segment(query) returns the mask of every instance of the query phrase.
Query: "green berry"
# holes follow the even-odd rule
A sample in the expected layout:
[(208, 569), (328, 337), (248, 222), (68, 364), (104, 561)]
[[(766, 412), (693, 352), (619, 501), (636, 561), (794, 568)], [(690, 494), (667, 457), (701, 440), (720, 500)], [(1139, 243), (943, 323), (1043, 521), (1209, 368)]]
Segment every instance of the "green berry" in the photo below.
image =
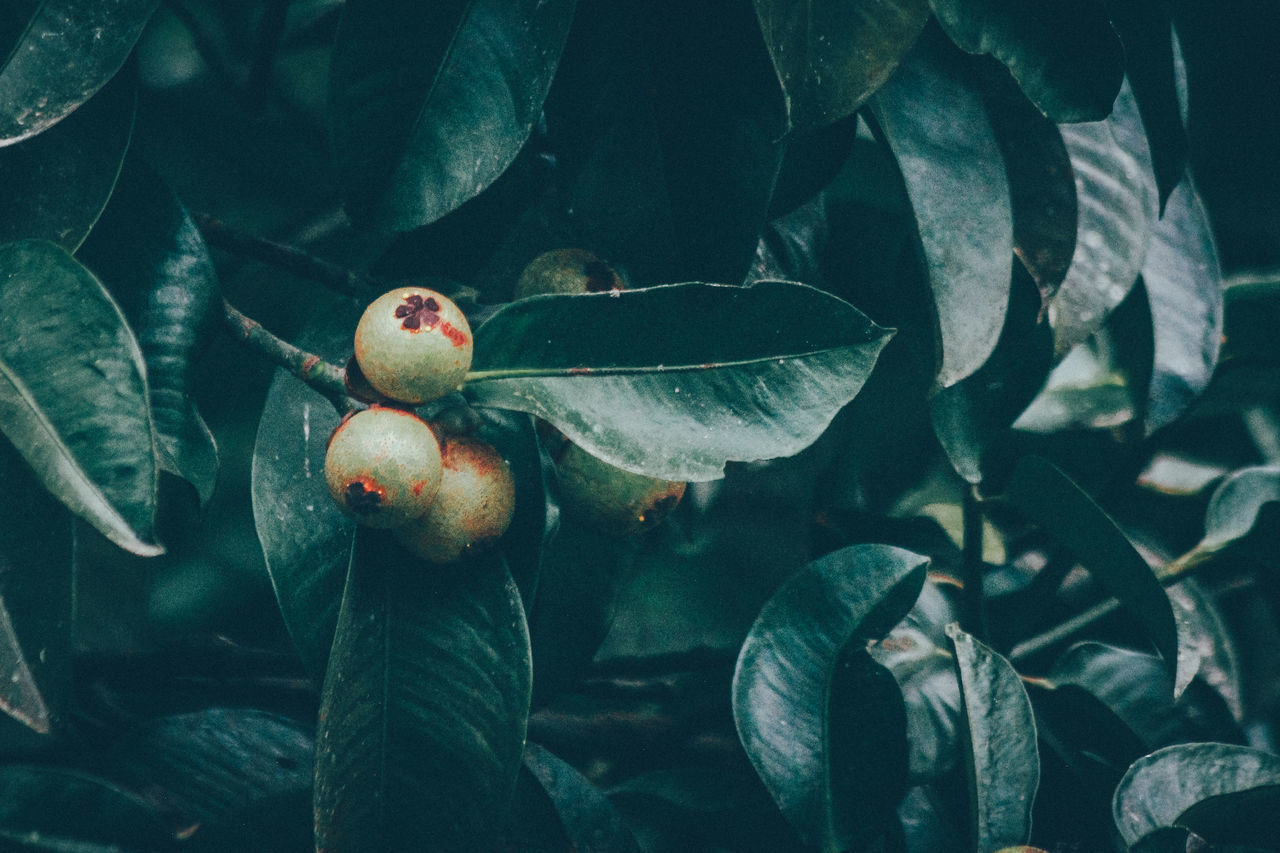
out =
[(578, 249), (562, 249), (542, 253), (525, 267), (515, 287), (514, 298), (518, 299), (540, 294), (575, 294), (613, 291), (625, 289), (624, 283), (613, 269), (589, 251)]
[(654, 527), (668, 515), (680, 501), (686, 488), (686, 483), (656, 478), (623, 470), (600, 459), (575, 444), (568, 444), (556, 462), (561, 504), (567, 516), (577, 517), (594, 526), (617, 535), (632, 535)]
[(514, 513), (515, 485), (509, 466), (494, 447), (478, 438), (450, 436), (443, 440), (443, 475), (439, 492), (431, 509), (425, 516), (393, 531), (396, 538), (407, 548), (420, 557), (434, 563), (452, 563), (471, 553), (478, 553), (498, 539), (510, 524)]
[(393, 400), (416, 404), (436, 399), (456, 390), (461, 384), (471, 364), (473, 342), (469, 324), (457, 305), (438, 292), (424, 287), (403, 287), (385, 293), (370, 304), (360, 319), (355, 334), (355, 358), (365, 379), (378, 392)]
[(411, 412), (376, 406), (347, 417), (330, 438), (325, 461), (325, 478), (331, 494), (343, 512), (369, 527), (390, 528), (426, 514), (437, 494), (442, 476), (442, 462), (439, 444), (430, 426)]

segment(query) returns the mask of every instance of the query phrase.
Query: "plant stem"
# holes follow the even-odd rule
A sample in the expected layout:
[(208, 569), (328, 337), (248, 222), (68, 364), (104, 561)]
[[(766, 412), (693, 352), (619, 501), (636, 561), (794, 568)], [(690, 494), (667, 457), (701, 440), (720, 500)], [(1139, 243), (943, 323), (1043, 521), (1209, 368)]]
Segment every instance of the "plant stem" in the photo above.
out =
[(344, 369), (324, 361), (319, 356), (305, 351), (279, 338), (268, 331), (259, 323), (241, 312), (224, 299), (224, 321), (231, 334), (329, 399), (341, 415), (358, 409), (360, 405), (347, 394)]
[(376, 280), (334, 263), (317, 258), (296, 248), (257, 237), (228, 225), (206, 214), (194, 213), (192, 217), (209, 245), (283, 269), (296, 276), (312, 280), (343, 294), (367, 297), (380, 287)]
[(985, 643), (987, 636), (983, 585), (985, 565), (983, 558), (983, 513), (972, 487), (964, 490), (962, 505), (963, 534), (962, 579), (963, 583), (962, 622), (966, 631)]
[(273, 69), (281, 41), (285, 31), (290, 0), (272, 0), (263, 13), (259, 28), (259, 37), (257, 50), (246, 83), (246, 97), (252, 109), (261, 109), (267, 102)]

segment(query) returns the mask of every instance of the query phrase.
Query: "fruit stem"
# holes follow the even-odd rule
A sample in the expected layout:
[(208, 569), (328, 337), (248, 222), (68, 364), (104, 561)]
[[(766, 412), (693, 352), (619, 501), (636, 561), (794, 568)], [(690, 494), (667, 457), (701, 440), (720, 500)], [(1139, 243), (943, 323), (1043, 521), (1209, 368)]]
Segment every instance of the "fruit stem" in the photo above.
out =
[(225, 325), (232, 335), (277, 365), (285, 369), (331, 401), (341, 415), (358, 409), (362, 406), (347, 394), (344, 369), (334, 365), (281, 339), (265, 329), (260, 323), (244, 314), (223, 299)]
[(260, 238), (228, 225), (204, 213), (192, 213), (193, 218), (206, 242), (211, 246), (283, 269), (296, 276), (314, 281), (342, 294), (366, 297), (382, 286), (376, 280), (355, 271), (316, 257), (294, 247)]

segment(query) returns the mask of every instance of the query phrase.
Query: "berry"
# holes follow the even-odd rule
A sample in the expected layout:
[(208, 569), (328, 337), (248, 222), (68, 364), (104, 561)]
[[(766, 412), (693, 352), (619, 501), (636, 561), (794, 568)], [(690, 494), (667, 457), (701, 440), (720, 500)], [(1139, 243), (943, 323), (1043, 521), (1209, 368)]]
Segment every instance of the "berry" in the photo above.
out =
[(393, 400), (416, 404), (436, 399), (456, 390), (461, 384), (471, 364), (473, 343), (470, 327), (463, 313), (450, 299), (435, 291), (422, 287), (403, 287), (385, 293), (369, 305), (360, 319), (355, 334), (355, 358), (366, 381), (378, 392)]
[(497, 540), (510, 524), (514, 513), (515, 485), (509, 466), (494, 447), (477, 438), (449, 436), (443, 440), (443, 479), (435, 503), (423, 518), (396, 529), (393, 534), (408, 549), (423, 559), (436, 563), (452, 563), (471, 553), (478, 553)]
[(515, 287), (514, 294), (515, 299), (541, 294), (574, 294), (613, 291), (625, 289), (624, 283), (614, 270), (592, 253), (581, 249), (561, 249), (542, 253), (525, 267)]
[(603, 530), (620, 535), (635, 534), (656, 526), (677, 506), (686, 488), (686, 483), (656, 478), (623, 470), (596, 457), (575, 444), (568, 444), (556, 461), (561, 504), (567, 516), (575, 516)]
[(331, 436), (325, 458), (325, 478), (331, 494), (345, 514), (370, 527), (391, 528), (426, 514), (437, 494), (442, 476), (442, 462), (439, 444), (430, 426), (411, 412), (376, 406), (347, 417)]

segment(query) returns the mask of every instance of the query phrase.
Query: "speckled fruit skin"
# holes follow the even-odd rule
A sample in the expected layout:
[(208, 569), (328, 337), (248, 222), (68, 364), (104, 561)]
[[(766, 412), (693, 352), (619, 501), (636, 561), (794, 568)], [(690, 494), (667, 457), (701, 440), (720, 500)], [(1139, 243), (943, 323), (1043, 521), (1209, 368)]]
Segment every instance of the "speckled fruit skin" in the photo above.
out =
[(600, 529), (620, 536), (633, 535), (656, 526), (678, 504), (686, 489), (686, 483), (654, 478), (626, 471), (601, 460), (575, 444), (568, 444), (556, 462), (561, 505), (567, 516), (576, 517)]
[(357, 326), (354, 342), (355, 358), (366, 380), (378, 392), (393, 400), (416, 404), (439, 398), (459, 388), (471, 364), (473, 347), (472, 333), (466, 318), (456, 304), (438, 292), (424, 287), (401, 287), (383, 294), (367, 307)]
[(454, 563), (470, 553), (478, 553), (502, 535), (510, 524), (514, 513), (515, 485), (509, 466), (494, 447), (483, 441), (472, 437), (448, 437), (443, 440), (443, 479), (434, 504), (424, 517), (394, 530), (393, 534), (407, 549), (431, 563)]
[(591, 252), (580, 249), (561, 249), (542, 253), (526, 266), (516, 284), (513, 295), (515, 299), (542, 294), (575, 294), (625, 289), (625, 285), (614, 270)]
[(439, 443), (429, 425), (413, 413), (397, 409), (374, 406), (349, 417), (337, 428), (330, 439), (325, 460), (325, 478), (331, 494), (343, 512), (370, 528), (392, 528), (424, 515), (430, 508), (441, 484), (443, 467)]

